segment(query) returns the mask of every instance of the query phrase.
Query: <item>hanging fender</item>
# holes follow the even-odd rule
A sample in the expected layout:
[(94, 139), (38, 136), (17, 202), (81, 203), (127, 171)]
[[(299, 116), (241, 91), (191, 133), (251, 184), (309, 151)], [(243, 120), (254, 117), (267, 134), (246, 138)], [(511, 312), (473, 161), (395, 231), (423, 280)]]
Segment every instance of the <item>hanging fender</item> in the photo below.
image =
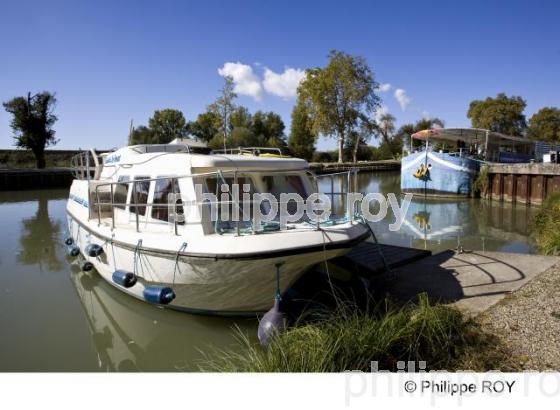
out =
[(117, 284), (126, 288), (129, 288), (135, 285), (137, 281), (137, 277), (134, 273), (122, 270), (116, 270), (112, 275), (112, 280)]
[(71, 245), (67, 247), (67, 252), (68, 256), (75, 257), (79, 255), (80, 251), (79, 247), (75, 245)]
[(155, 286), (149, 286), (144, 289), (143, 292), (144, 299), (149, 302), (159, 304), (166, 305), (170, 303), (176, 296), (174, 292), (171, 288), (167, 287)]
[(80, 266), (81, 270), (85, 272), (89, 271), (93, 268), (93, 264), (91, 262), (87, 261), (82, 261), (80, 264)]
[(93, 257), (97, 257), (101, 255), (104, 252), (102, 247), (100, 245), (96, 244), (90, 244), (85, 247), (85, 252), (88, 256)]

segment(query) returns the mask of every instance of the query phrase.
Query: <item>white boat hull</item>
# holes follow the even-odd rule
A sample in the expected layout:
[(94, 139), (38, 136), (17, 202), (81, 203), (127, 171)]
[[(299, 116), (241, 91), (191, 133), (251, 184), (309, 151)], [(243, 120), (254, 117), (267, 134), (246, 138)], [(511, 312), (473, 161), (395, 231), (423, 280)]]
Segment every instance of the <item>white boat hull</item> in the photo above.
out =
[[(177, 255), (171, 253), (142, 250), (135, 251), (133, 247), (113, 241), (96, 234), (93, 230), (69, 216), (68, 221), (70, 235), (83, 254), (85, 246), (93, 243), (101, 245), (105, 251), (98, 257), (81, 256), (93, 265), (102, 278), (122, 291), (141, 300), (145, 300), (143, 292), (147, 286), (164, 286), (172, 288), (177, 297), (167, 307), (194, 313), (224, 315), (248, 315), (266, 311), (272, 306), (277, 289), (276, 265), (280, 263), (280, 292), (284, 293), (299, 278), (313, 266), (324, 261), (347, 253), (350, 249), (351, 244), (330, 249), (322, 246), (316, 246), (307, 250), (298, 250), (269, 256), (263, 255), (255, 255), (247, 257), (236, 257), (232, 256), (225, 258)], [(126, 288), (115, 283), (112, 279), (112, 273), (118, 269), (133, 272), (139, 279), (133, 287)]]

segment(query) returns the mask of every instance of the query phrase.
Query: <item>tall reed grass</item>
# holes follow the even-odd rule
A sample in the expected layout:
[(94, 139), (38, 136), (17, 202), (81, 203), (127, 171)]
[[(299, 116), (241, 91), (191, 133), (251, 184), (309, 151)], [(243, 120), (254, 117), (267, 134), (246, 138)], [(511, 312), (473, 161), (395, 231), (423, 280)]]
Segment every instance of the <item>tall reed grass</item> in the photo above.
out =
[(457, 309), (440, 304), (432, 304), (424, 294), (416, 303), (409, 303), (404, 306), (395, 306), (386, 301), (365, 312), (356, 309), (351, 305), (341, 305), (333, 312), (326, 311), (301, 317), (294, 327), (276, 336), (266, 350), (238, 331), (239, 339), (242, 346), (241, 352), (220, 350), (209, 353), (199, 367), (202, 371), (239, 372), (340, 372), (350, 370), (370, 371), (373, 360), (377, 362), (378, 369), (396, 371), (398, 361), (426, 361), (427, 369), (466, 370), (511, 369), (507, 353), (496, 338), (484, 332), (475, 321), (464, 317)]

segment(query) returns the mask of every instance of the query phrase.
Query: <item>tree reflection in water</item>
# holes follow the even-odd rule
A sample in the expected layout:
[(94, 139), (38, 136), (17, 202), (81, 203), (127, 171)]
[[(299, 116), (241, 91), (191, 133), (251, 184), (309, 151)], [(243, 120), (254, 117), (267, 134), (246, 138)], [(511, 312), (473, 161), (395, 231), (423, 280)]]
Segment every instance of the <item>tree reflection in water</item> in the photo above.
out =
[(56, 272), (62, 270), (63, 266), (61, 261), (59, 260), (56, 252), (61, 240), (60, 235), (60, 222), (52, 220), (49, 215), (48, 204), (48, 199), (42, 195), (37, 199), (37, 210), (35, 216), (21, 220), (22, 228), (19, 241), (20, 245), (20, 249), (17, 258), (20, 263), (26, 265), (38, 265), (40, 271)]

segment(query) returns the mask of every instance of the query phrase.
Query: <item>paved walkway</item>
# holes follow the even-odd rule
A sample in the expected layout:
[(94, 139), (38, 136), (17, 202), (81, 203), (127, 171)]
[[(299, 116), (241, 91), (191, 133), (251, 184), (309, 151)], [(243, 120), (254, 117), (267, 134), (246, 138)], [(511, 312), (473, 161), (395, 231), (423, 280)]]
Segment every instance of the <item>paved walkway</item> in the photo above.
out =
[(403, 266), (395, 270), (397, 279), (388, 286), (387, 291), (392, 295), (400, 299), (410, 299), (422, 292), (426, 292), (431, 298), (445, 302), (453, 303), (461, 309), (475, 315), (481, 313), (499, 301), (560, 261), (560, 257), (521, 254), (497, 252), (471, 252), (459, 254), (453, 251), (446, 251)]

